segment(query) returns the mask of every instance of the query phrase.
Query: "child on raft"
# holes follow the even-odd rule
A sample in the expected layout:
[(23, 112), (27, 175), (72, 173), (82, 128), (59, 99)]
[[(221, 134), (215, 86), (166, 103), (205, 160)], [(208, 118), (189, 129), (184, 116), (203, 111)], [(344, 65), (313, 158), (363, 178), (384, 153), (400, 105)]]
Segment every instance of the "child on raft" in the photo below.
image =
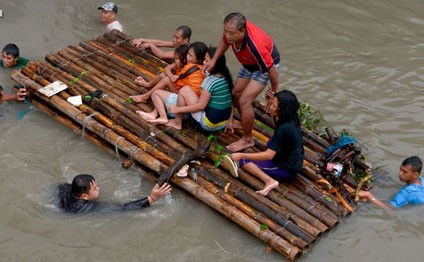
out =
[[(175, 119), (170, 119), (167, 125), (178, 129), (182, 129), (182, 123), (183, 113), (191, 113), (191, 116), (195, 122), (197, 124), (204, 130), (208, 132), (213, 132), (223, 129), (227, 123), (232, 111), (232, 101), (231, 90), (233, 86), (233, 82), (231, 74), (226, 64), (226, 59), (224, 54), (217, 61), (214, 68), (206, 78), (202, 81), (200, 95), (199, 97), (193, 89), (187, 86), (182, 88), (179, 92), (176, 106), (169, 106), (168, 112), (176, 115)], [(208, 51), (205, 57), (205, 62), (208, 62), (215, 53), (216, 49), (215, 47), (209, 47)]]
[[(176, 62), (165, 68), (167, 77), (162, 78), (148, 93), (141, 95), (143, 100), (151, 94), (152, 101), (155, 107), (153, 111), (149, 113), (141, 111), (135, 112), (142, 118), (153, 124), (168, 124), (168, 117), (166, 111), (166, 107), (177, 104), (177, 94), (181, 88), (186, 86), (191, 88), (199, 97), (200, 93), (200, 86), (205, 76), (202, 73), (202, 66), (208, 47), (202, 42), (194, 42), (189, 47), (184, 58), (180, 52), (176, 50)], [(165, 90), (167, 87), (169, 91)]]
[(278, 186), (280, 182), (290, 182), (294, 178), (295, 174), (300, 172), (303, 164), (304, 153), (300, 121), (297, 112), (300, 104), (292, 91), (284, 90), (277, 93), (273, 96), (269, 110), (269, 114), (273, 117), (276, 124), (274, 134), (268, 143), (266, 151), (251, 153), (233, 153), (228, 156), (226, 161), (230, 161), (231, 172), (234, 176), (238, 176), (236, 163), (241, 167), (264, 182), (264, 188), (255, 192), (261, 195), (266, 196), (270, 191)]

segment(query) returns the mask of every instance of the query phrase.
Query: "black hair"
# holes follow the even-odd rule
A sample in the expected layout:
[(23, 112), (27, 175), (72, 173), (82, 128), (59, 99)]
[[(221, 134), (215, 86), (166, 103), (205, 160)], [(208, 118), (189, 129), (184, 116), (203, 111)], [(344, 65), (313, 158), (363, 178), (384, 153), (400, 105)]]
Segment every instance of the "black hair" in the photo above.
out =
[(91, 185), (95, 180), (93, 176), (92, 175), (84, 174), (80, 174), (73, 178), (71, 191), (72, 195), (73, 195), (78, 198), (83, 194), (86, 193), (88, 193), (91, 187)]
[(300, 126), (300, 120), (297, 112), (299, 108), (300, 105), (297, 98), (294, 93), (288, 90), (282, 90), (274, 95), (274, 97), (276, 97), (278, 101), (278, 109), (279, 113), (277, 117), (278, 119), (277, 124), (292, 121), (294, 122), (296, 126)]
[(182, 35), (182, 36), (185, 40), (186, 37), (189, 41), (190, 40), (192, 33), (192, 31), (190, 27), (183, 25), (181, 26), (180, 26), (175, 30), (180, 31), (181, 31)]
[(8, 43), (10, 44), (5, 45), (2, 51), (3, 53), (4, 51), (7, 55), (11, 55), (15, 58), (18, 58), (20, 53), (19, 54), (19, 49), (16, 44), (12, 43)]
[[(212, 74), (220, 74), (224, 76), (230, 88), (230, 90), (232, 89), (234, 85), (232, 76), (226, 64), (226, 59), (224, 53), (217, 61), (214, 68), (209, 72)], [(215, 47), (211, 47), (211, 45), (208, 49), (208, 53), (211, 58), (213, 57), (215, 53), (217, 48)]]
[(208, 50), (208, 48), (206, 44), (202, 42), (193, 42), (189, 47), (189, 48), (193, 48), (196, 58), (197, 59), (196, 64), (202, 65), (205, 58), (205, 56)]
[(412, 156), (407, 158), (402, 162), (402, 166), (406, 166), (407, 165), (411, 166), (412, 171), (415, 172), (421, 173), (423, 163), (421, 159), (417, 156)]
[(175, 49), (175, 53), (178, 57), (180, 61), (180, 64), (183, 66), (187, 64), (187, 54), (189, 49), (189, 45), (187, 44), (185, 44), (180, 46)]
[(235, 23), (236, 23), (237, 29), (240, 31), (246, 28), (246, 19), (241, 13), (237, 12), (235, 12), (228, 14), (224, 19), (224, 24), (226, 24), (230, 22)]

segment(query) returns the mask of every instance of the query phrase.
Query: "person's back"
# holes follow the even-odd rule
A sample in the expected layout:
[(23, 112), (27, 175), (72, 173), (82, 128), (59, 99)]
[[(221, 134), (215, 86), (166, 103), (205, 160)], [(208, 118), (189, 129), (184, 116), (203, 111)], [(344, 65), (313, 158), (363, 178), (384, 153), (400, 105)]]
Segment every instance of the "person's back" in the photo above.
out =
[(86, 213), (93, 210), (94, 207), (96, 202), (92, 202), (78, 198), (72, 194), (72, 186), (73, 185), (65, 183), (67, 184), (62, 184), (58, 186), (58, 190), (59, 206), (63, 211), (70, 213)]

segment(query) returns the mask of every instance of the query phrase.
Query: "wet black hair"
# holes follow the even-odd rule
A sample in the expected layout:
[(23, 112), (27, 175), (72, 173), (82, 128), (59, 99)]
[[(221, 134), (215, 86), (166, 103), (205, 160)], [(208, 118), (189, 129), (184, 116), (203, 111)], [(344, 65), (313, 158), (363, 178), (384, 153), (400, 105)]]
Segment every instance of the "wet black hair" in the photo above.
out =
[[(220, 74), (224, 76), (230, 88), (230, 90), (232, 89), (234, 85), (232, 76), (226, 64), (226, 60), (225, 55), (222, 55), (217, 61), (212, 71), (209, 72), (212, 74)], [(208, 53), (211, 58), (213, 57), (216, 51), (216, 47), (209, 47), (208, 49)]]
[(189, 46), (189, 50), (191, 48), (193, 48), (197, 61), (196, 64), (203, 65), (203, 62), (205, 58), (205, 56), (208, 50), (208, 48), (206, 44), (202, 42), (194, 42)]
[(180, 46), (175, 49), (175, 53), (178, 57), (180, 61), (182, 67), (183, 66), (187, 64), (187, 54), (189, 49), (189, 45), (187, 44), (185, 44)]
[(421, 173), (423, 163), (421, 159), (417, 156), (412, 156), (407, 158), (402, 162), (402, 166), (406, 166), (407, 165), (411, 166), (412, 171), (415, 172)]
[(228, 14), (224, 19), (224, 24), (226, 24), (230, 22), (235, 23), (236, 23), (237, 29), (240, 31), (246, 28), (246, 18), (241, 13), (237, 12), (235, 12)]
[(88, 174), (80, 174), (73, 178), (71, 191), (72, 195), (73, 195), (78, 198), (83, 194), (86, 193), (88, 193), (91, 187), (91, 182), (92, 184), (95, 180), (93, 176)]
[(277, 119), (277, 124), (292, 121), (294, 122), (296, 126), (300, 126), (300, 120), (298, 114), (298, 110), (300, 105), (296, 96), (294, 93), (288, 90), (282, 90), (274, 95), (274, 97), (276, 97), (278, 101), (278, 109), (279, 113)]
[(182, 36), (185, 40), (186, 37), (189, 41), (190, 40), (192, 33), (192, 31), (190, 27), (184, 25), (177, 27), (176, 31), (180, 31), (182, 32)]
[(15, 58), (18, 58), (20, 53), (19, 50), (19, 49), (16, 44), (12, 43), (8, 43), (10, 44), (5, 45), (2, 51), (2, 54), (4, 51), (7, 55), (11, 55)]

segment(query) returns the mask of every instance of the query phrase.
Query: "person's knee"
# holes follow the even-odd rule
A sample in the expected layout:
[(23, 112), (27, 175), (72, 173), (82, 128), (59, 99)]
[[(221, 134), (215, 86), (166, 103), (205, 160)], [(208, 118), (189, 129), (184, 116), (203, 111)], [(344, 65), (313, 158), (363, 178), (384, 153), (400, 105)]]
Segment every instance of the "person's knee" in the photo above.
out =
[(182, 87), (179, 91), (179, 95), (185, 95), (189, 94), (192, 90), (193, 89), (189, 86), (186, 86)]
[(239, 99), (240, 108), (247, 109), (252, 108), (252, 105), (253, 99), (249, 97), (245, 96), (241, 96)]

